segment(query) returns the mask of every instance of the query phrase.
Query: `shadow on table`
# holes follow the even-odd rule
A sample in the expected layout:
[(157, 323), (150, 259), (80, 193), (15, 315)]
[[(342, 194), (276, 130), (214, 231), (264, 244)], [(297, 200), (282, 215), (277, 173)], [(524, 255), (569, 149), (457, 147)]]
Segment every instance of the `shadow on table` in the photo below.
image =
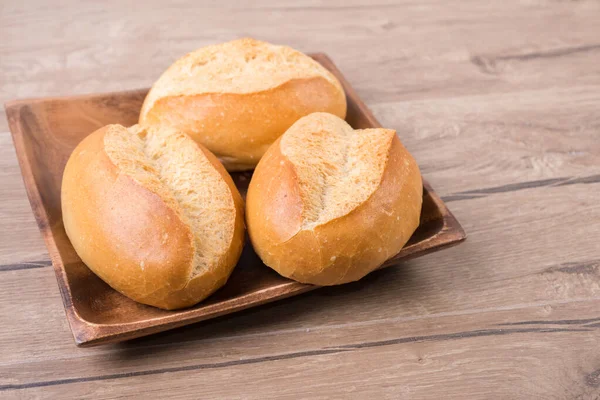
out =
[(419, 260), (411, 260), (396, 266), (375, 271), (359, 281), (342, 285), (322, 288), (315, 291), (225, 316), (137, 339), (112, 345), (116, 350), (120, 360), (136, 358), (140, 353), (157, 355), (163, 352), (172, 351), (175, 346), (186, 346), (185, 342), (209, 341), (248, 335), (268, 335), (281, 330), (308, 330), (334, 324), (342, 324), (350, 319), (355, 320), (370, 320), (369, 315), (360, 316), (347, 316), (359, 312), (372, 312), (373, 307), (378, 308), (388, 307), (392, 303), (407, 303), (407, 311), (414, 310), (414, 304), (427, 295), (428, 289), (424, 282), (419, 281)]

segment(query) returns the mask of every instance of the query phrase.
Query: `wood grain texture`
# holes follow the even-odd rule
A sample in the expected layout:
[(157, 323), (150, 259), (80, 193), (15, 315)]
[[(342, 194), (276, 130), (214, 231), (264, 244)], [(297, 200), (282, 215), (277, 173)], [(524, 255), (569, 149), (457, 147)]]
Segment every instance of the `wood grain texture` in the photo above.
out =
[[(597, 399), (600, 395), (600, 337), (597, 326), (600, 291), (599, 240), (600, 110), (600, 5), (597, 1), (515, 0), (500, 2), (392, 1), (302, 2), (262, 0), (236, 9), (229, 1), (207, 4), (186, 1), (150, 2), (134, 11), (118, 2), (0, 2), (0, 98), (4, 101), (14, 98), (101, 92), (146, 87), (178, 56), (202, 45), (247, 35), (329, 54), (383, 125), (396, 129), (419, 163), (424, 174), (464, 226), (470, 239), (459, 247), (405, 263), (401, 268), (378, 272), (364, 282), (305, 295), (251, 311), (121, 345), (81, 350), (72, 344), (52, 269), (44, 246), (28, 205), (9, 135), (0, 133), (0, 266), (0, 348), (0, 381), (2, 398), (133, 398), (157, 396), (177, 398), (458, 398)], [(5, 119), (0, 115), (0, 131), (8, 131)]]

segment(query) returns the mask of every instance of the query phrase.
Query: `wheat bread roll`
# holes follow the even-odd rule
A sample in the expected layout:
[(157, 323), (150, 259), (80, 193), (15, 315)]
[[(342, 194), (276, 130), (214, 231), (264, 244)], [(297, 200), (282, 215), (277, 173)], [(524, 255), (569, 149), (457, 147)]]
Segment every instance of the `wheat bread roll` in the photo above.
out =
[(279, 139), (269, 149), (259, 163), (250, 182), (246, 200), (246, 212), (248, 231), (255, 250), (264, 263), (282, 275), (300, 282), (321, 285), (334, 285), (358, 280), (398, 253), (418, 226), (422, 202), (422, 179), (417, 164), (401, 143), (394, 130), (386, 129), (353, 130), (345, 121), (331, 114), (314, 113), (299, 120)]
[(128, 128), (118, 125), (108, 125), (96, 131), (84, 139), (72, 153), (65, 168), (62, 185), (62, 208), (65, 230), (78, 255), (90, 269), (113, 288), (135, 301), (165, 309), (175, 309), (194, 305), (225, 284), (240, 256), (244, 240), (243, 201), (231, 178), (213, 154), (184, 134), (171, 128), (144, 128), (138, 125)]
[(268, 147), (298, 119), (313, 112), (321, 111), (331, 113), (344, 118), (346, 113), (346, 97), (341, 85), (334, 75), (310, 57), (289, 47), (274, 45), (253, 39), (245, 38), (202, 48), (186, 55), (169, 67), (155, 83), (144, 101), (139, 120), (141, 124), (173, 127), (186, 133), (213, 152), (223, 163), (228, 171), (253, 169)]

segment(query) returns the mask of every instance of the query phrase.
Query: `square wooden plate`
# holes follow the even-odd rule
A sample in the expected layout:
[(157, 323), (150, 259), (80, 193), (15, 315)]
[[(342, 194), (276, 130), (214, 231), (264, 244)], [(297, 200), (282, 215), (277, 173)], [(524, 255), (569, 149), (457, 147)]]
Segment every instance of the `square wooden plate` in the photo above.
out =
[[(77, 345), (89, 346), (131, 339), (212, 318), (312, 290), (318, 287), (299, 283), (283, 278), (262, 263), (248, 242), (236, 268), (225, 286), (205, 301), (192, 308), (176, 311), (167, 311), (136, 303), (115, 291), (93, 274), (78, 257), (64, 231), (61, 213), (60, 192), (63, 169), (72, 150), (85, 136), (106, 124), (117, 123), (129, 126), (137, 122), (138, 114), (147, 90), (132, 91), (61, 98), (48, 98), (14, 101), (5, 105), (8, 119), (29, 199), (39, 227), (43, 235), (51, 257), (67, 316)], [(423, 255), (461, 242), (466, 236), (459, 223), (428, 184), (424, 181), (424, 199), (420, 226), (400, 253), (386, 262), (383, 267), (395, 264), (402, 260)], [(344, 86), (348, 101), (347, 121), (355, 128), (379, 127), (380, 125), (328, 57), (322, 53), (311, 56), (334, 73)], [(234, 174), (234, 179), (244, 196), (252, 172)]]

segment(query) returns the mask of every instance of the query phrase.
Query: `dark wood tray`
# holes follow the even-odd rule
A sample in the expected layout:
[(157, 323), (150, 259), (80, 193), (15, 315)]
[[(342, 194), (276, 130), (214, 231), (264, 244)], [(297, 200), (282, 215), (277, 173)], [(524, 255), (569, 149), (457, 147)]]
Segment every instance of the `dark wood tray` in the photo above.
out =
[[(115, 291), (93, 274), (78, 257), (64, 231), (60, 203), (60, 192), (63, 169), (72, 150), (85, 136), (102, 126), (111, 123), (119, 123), (128, 126), (136, 123), (147, 89), (142, 90), (59, 98), (48, 98), (14, 101), (6, 104), (6, 111), (30, 203), (50, 254), (63, 300), (66, 313), (77, 345), (88, 346), (120, 341), (151, 334), (227, 314), (312, 290), (318, 287), (299, 283), (281, 277), (261, 262), (248, 242), (236, 268), (226, 285), (205, 301), (192, 308), (175, 311), (166, 311), (136, 303)], [(464, 240), (466, 236), (459, 223), (428, 184), (424, 181), (424, 199), (420, 226), (401, 252), (386, 262), (384, 267), (454, 245)], [(311, 56), (334, 73), (343, 84), (348, 100), (348, 122), (355, 128), (379, 127), (380, 125), (328, 57), (322, 53)], [(251, 176), (250, 172), (234, 174), (234, 180), (244, 196)]]

